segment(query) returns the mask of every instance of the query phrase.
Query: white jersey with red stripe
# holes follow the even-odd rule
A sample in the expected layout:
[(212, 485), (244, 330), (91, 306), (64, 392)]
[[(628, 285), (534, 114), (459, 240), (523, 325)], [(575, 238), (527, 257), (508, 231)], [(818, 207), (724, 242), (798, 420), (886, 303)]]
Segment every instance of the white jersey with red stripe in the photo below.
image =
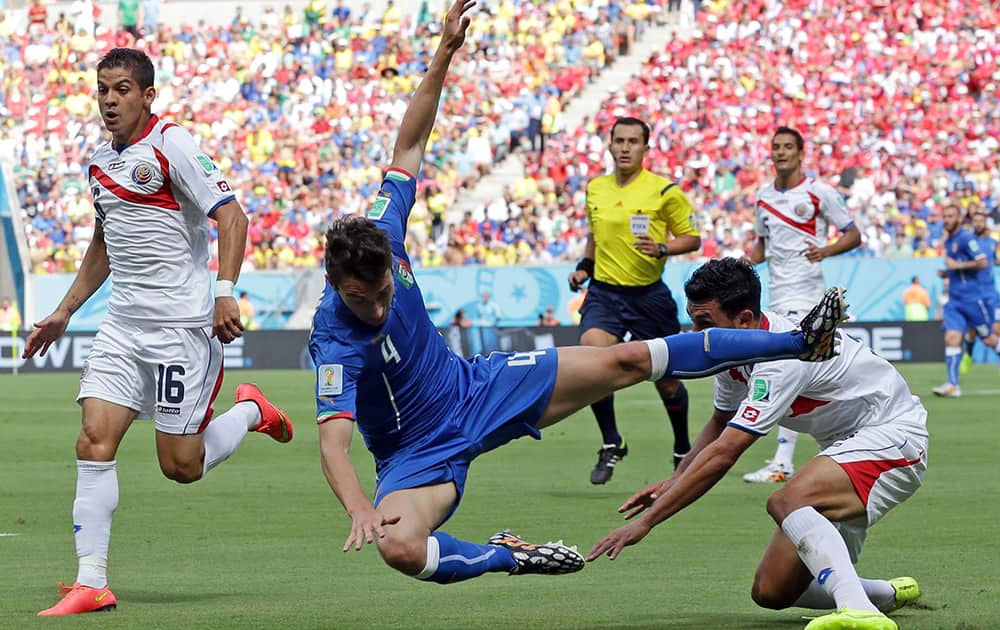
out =
[(765, 239), (765, 255), (768, 262), (769, 282), (769, 308), (780, 311), (807, 309), (820, 300), (826, 288), (820, 264), (811, 262), (804, 256), (808, 243), (820, 247), (826, 244), (829, 229), (831, 225), (843, 232), (854, 223), (841, 195), (830, 186), (811, 178), (804, 178), (799, 184), (789, 190), (778, 190), (773, 183), (757, 193), (755, 201), (756, 225), (759, 236)]
[(233, 191), (211, 159), (200, 150), (189, 132), (177, 124), (163, 121), (153, 115), (139, 140), (123, 147), (107, 143), (96, 150), (89, 166), (89, 181), (98, 219), (103, 227), (113, 282), (108, 309), (109, 316), (167, 327), (197, 327), (211, 325), (214, 307), (209, 276), (209, 217), (220, 206), (235, 198)]
[[(840, 332), (842, 339), (840, 354), (832, 360), (814, 363), (786, 360), (743, 366), (715, 375), (714, 406), (721, 411), (736, 411), (728, 425), (758, 435), (767, 434), (776, 424), (814, 436), (823, 449), (863, 428), (884, 425), (904, 425), (909, 433), (927, 438), (926, 413), (919, 399), (911, 393), (904, 379), (889, 362), (873, 353), (870, 348), (857, 339)], [(767, 311), (763, 316), (764, 328), (779, 332), (792, 330), (796, 326), (791, 320)]]

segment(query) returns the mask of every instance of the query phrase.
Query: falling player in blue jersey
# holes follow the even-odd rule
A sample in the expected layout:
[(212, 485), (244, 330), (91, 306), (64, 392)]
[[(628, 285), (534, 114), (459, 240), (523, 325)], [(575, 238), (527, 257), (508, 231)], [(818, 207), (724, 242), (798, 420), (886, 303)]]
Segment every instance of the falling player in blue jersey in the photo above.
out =
[[(981, 207), (970, 210), (970, 221), (974, 237), (977, 242), (979, 249), (986, 257), (987, 266), (979, 271), (978, 277), (980, 284), (987, 315), (992, 315), (992, 333), (1000, 339), (1000, 300), (995, 283), (994, 267), (997, 263), (997, 253), (998, 243), (990, 234), (986, 213)], [(964, 374), (971, 367), (974, 344), (977, 337), (976, 330), (970, 330), (966, 332), (965, 345), (966, 354), (963, 354), (960, 372)]]
[(962, 227), (962, 210), (953, 202), (948, 202), (943, 206), (942, 215), (946, 236), (944, 245), (946, 268), (943, 272), (948, 281), (948, 300), (943, 309), (943, 323), (947, 382), (932, 389), (933, 393), (938, 396), (952, 398), (961, 396), (959, 385), (960, 365), (963, 353), (963, 337), (967, 330), (973, 330), (987, 346), (996, 349), (1000, 340), (993, 332), (994, 305), (992, 301), (995, 289), (986, 296), (980, 276), (983, 270), (991, 269), (992, 262), (982, 250), (978, 241), (972, 233)]
[[(437, 530), (450, 516), (460, 501), (472, 459), (519, 436), (541, 437), (539, 431), (612, 392), (647, 379), (701, 377), (749, 361), (795, 357), (820, 361), (834, 356), (836, 328), (845, 315), (840, 289), (832, 289), (800, 325), (802, 330), (786, 333), (720, 329), (605, 347), (575, 347), (462, 358), (451, 351), (430, 320), (404, 247), (407, 219), (415, 198), (416, 178), (434, 122), (441, 90), (451, 59), (463, 43), (474, 1), (457, 0), (448, 12), (437, 51), (402, 120), (391, 164), (366, 217), (338, 218), (327, 232), (325, 263), (328, 285), (315, 315), (309, 346), (316, 369), (316, 393), (322, 464), (328, 482), (353, 522), (343, 551), (375, 541), (385, 563), (407, 575), (439, 583), (457, 582), (490, 572), (558, 574), (581, 570), (585, 559), (573, 548), (560, 543), (530, 544), (506, 530), (494, 535), (486, 545), (463, 541)], [(374, 500), (367, 498), (348, 455), (355, 424), (376, 461), (377, 481)]]

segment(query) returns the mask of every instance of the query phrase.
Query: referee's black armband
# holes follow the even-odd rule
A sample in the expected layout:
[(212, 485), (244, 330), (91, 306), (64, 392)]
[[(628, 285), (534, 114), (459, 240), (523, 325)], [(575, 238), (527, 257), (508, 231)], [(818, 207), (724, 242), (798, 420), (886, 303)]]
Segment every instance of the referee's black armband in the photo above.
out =
[(582, 258), (578, 263), (575, 269), (578, 271), (583, 270), (587, 272), (589, 277), (593, 278), (595, 270), (595, 261), (590, 258)]

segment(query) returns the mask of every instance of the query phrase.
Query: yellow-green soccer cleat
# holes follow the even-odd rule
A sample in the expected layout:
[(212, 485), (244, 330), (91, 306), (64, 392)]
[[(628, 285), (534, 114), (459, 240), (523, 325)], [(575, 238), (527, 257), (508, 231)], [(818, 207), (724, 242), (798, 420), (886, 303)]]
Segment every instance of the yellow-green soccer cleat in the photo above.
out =
[(862, 610), (856, 610), (843, 608), (834, 613), (825, 615), (814, 619), (806, 626), (804, 630), (898, 630), (898, 625), (882, 613)]
[(895, 602), (892, 611), (908, 605), (918, 599), (921, 595), (921, 590), (916, 580), (911, 577), (900, 577), (889, 580), (895, 591)]
[(964, 353), (960, 363), (960, 374), (966, 374), (970, 371), (973, 361), (972, 357), (969, 353)]

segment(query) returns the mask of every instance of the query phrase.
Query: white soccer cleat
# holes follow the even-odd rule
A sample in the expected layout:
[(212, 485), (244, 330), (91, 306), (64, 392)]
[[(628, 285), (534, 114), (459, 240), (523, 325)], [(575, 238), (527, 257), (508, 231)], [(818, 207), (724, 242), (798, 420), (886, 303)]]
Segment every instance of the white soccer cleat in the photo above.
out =
[(786, 466), (777, 463), (772, 460), (767, 460), (767, 465), (759, 470), (745, 474), (742, 477), (745, 482), (752, 483), (781, 483), (786, 482), (791, 476), (794, 469), (790, 466)]
[(961, 397), (961, 389), (956, 385), (946, 383), (932, 389), (933, 394), (940, 397), (953, 398)]

